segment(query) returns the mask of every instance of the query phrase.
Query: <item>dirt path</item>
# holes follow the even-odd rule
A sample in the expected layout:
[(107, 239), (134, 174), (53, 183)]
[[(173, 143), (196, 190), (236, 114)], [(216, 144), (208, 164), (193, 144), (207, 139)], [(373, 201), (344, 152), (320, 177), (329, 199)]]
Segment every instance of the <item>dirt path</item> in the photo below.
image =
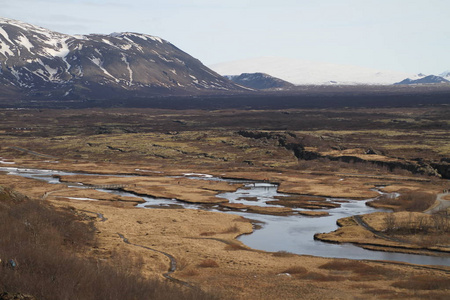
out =
[(174, 278), (170, 275), (173, 274), (176, 270), (177, 266), (177, 262), (175, 258), (175, 257), (168, 253), (155, 249), (145, 246), (132, 243), (123, 235), (119, 233), (118, 232), (118, 236), (122, 239), (124, 243), (138, 247), (142, 248), (162, 254), (169, 258), (170, 262), (170, 264), (169, 271), (163, 274), (162, 275), (166, 278), (176, 283), (183, 285), (187, 287), (196, 289), (197, 287), (192, 286), (192, 285), (187, 282)]
[(80, 211), (88, 213), (96, 214), (97, 216), (100, 220), (100, 222), (104, 222), (108, 220), (108, 218), (104, 217), (105, 216), (101, 213), (98, 213), (86, 210), (80, 210)]
[[(378, 237), (386, 240), (393, 241), (398, 243), (410, 245), (417, 248), (416, 249), (416, 250), (420, 250), (422, 253), (431, 255), (435, 255), (438, 253), (449, 253), (447, 252), (438, 250), (434, 250), (426, 248), (424, 248), (416, 244), (405, 240), (392, 237), (389, 236), (382, 233), (382, 232), (378, 231), (365, 222), (360, 215), (354, 215), (353, 218), (357, 224), (361, 226), (372, 233)], [(386, 245), (384, 246), (380, 245), (376, 245), (378, 246), (390, 248), (394, 247), (395, 248), (408, 249), (408, 247), (403, 246), (394, 246)]]
[(428, 209), (424, 211), (424, 213), (431, 214), (444, 210), (448, 209), (450, 206), (450, 200), (443, 199), (444, 196), (448, 196), (449, 195), (448, 191), (447, 193), (442, 193), (437, 195), (435, 204), (431, 207)]
[(45, 158), (57, 159), (57, 157), (45, 154), (39, 153), (34, 151), (19, 147), (15, 146), (11, 146), (10, 148), (15, 150), (36, 156), (37, 156)]
[(353, 218), (356, 222), (356, 223), (372, 233), (381, 238), (384, 239), (396, 242), (402, 243), (406, 243), (410, 244), (409, 242), (399, 239), (390, 237), (376, 230), (364, 221), (360, 215), (354, 215)]
[[(165, 255), (170, 260), (170, 264), (168, 272), (162, 274), (164, 277), (174, 282), (190, 288), (197, 289), (199, 289), (198, 288), (192, 285), (187, 282), (177, 279), (171, 276), (176, 270), (177, 268), (177, 262), (174, 256), (168, 253), (152, 248), (142, 245), (131, 243), (128, 238), (126, 238), (123, 234), (119, 233), (117, 233), (119, 237), (123, 240), (124, 243), (134, 246), (142, 248), (155, 252)], [(100, 220), (100, 222), (104, 222), (108, 220), (102, 213), (92, 212), (94, 211), (83, 210), (79, 210), (86, 213), (88, 213), (95, 214)]]

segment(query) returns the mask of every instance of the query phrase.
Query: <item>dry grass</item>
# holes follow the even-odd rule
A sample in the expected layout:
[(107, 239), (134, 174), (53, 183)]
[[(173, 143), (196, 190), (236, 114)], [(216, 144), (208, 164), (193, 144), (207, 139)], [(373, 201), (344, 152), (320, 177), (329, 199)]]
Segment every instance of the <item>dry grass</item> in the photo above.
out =
[(384, 195), (368, 203), (369, 205), (393, 208), (396, 211), (401, 211), (420, 212), (425, 210), (431, 206), (435, 201), (435, 196), (429, 193), (423, 192), (413, 191), (415, 192), (407, 192), (403, 193), (397, 198), (392, 198), (386, 195)]
[(272, 256), (277, 257), (292, 257), (296, 254), (291, 253), (287, 251), (279, 251), (272, 253)]
[(447, 215), (439, 214), (430, 215), (422, 213), (401, 213), (387, 213), (384, 219), (385, 227), (385, 232), (388, 234), (413, 235), (440, 235), (443, 237), (447, 236), (450, 232), (450, 220)]
[(200, 236), (212, 236), (218, 234), (215, 232), (204, 232), (200, 233)]
[[(0, 292), (18, 292), (32, 295), (38, 299), (50, 300), (71, 299), (182, 299), (206, 299), (211, 297), (199, 291), (183, 290), (178, 287), (160, 281), (156, 279), (146, 279), (142, 277), (141, 272), (142, 261), (138, 256), (131, 256), (126, 253), (114, 253), (108, 262), (84, 258), (83, 253), (95, 244), (95, 231), (91, 223), (82, 222), (82, 216), (78, 217), (69, 211), (57, 211), (44, 203), (27, 199), (17, 195), (13, 192), (0, 188), (0, 231), (2, 235), (0, 241), (0, 258), (4, 263), (0, 265)], [(12, 259), (17, 265), (13, 268), (8, 263)]]
[(392, 286), (403, 289), (414, 290), (448, 290), (450, 286), (450, 278), (446, 277), (440, 277), (428, 275), (422, 275), (420, 276), (416, 276), (408, 278), (407, 279), (398, 281), (392, 284)]
[(234, 243), (234, 242), (232, 243), (228, 243), (230, 244), (226, 245), (225, 250), (247, 250), (247, 248), (246, 248), (240, 244), (238, 243)]
[(305, 280), (309, 280), (319, 282), (333, 282), (342, 281), (346, 280), (346, 277), (341, 276), (327, 275), (321, 273), (315, 272), (309, 272), (299, 277), (300, 278)]
[(240, 232), (239, 227), (236, 225), (232, 225), (234, 226), (231, 226), (220, 233), (236, 233)]
[(177, 258), (177, 269), (178, 271), (182, 271), (184, 270), (192, 264), (192, 261), (185, 257), (179, 257), (181, 258)]
[(198, 264), (198, 267), (205, 268), (218, 268), (219, 266), (217, 262), (211, 259), (207, 259), (205, 260), (204, 260)]
[(385, 278), (394, 278), (397, 274), (392, 270), (377, 266), (371, 266), (365, 263), (354, 261), (338, 260), (334, 260), (320, 266), (319, 268), (327, 270), (340, 271), (349, 271), (356, 275), (352, 279), (356, 281), (377, 280)]
[(333, 282), (337, 281), (341, 281), (345, 280), (345, 277), (331, 275), (319, 273), (317, 272), (312, 272), (305, 268), (306, 267), (298, 266), (293, 266), (281, 272), (282, 273), (287, 273), (293, 276), (298, 279), (315, 281), (322, 282), (333, 281)]
[(182, 274), (185, 276), (189, 277), (196, 276), (200, 274), (197, 270), (193, 269), (189, 269), (185, 271)]
[(299, 266), (294, 266), (287, 269), (280, 273), (288, 273), (292, 275), (297, 274), (304, 274), (308, 273), (308, 270), (306, 268)]

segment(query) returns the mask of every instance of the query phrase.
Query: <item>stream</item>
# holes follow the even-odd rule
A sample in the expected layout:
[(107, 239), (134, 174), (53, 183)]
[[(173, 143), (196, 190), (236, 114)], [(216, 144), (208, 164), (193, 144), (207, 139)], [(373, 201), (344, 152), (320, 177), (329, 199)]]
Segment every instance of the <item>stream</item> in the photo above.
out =
[[(367, 250), (350, 244), (335, 244), (322, 242), (314, 239), (314, 234), (333, 231), (337, 229), (336, 221), (341, 218), (380, 211), (365, 205), (368, 200), (353, 200), (328, 198), (327, 201), (340, 203), (340, 207), (329, 209), (319, 209), (329, 212), (330, 216), (318, 217), (310, 217), (297, 214), (286, 216), (279, 216), (249, 213), (244, 210), (239, 211), (225, 209), (215, 205), (192, 204), (170, 199), (146, 197), (138, 196), (147, 202), (139, 204), (136, 207), (149, 208), (176, 208), (199, 209), (224, 212), (239, 215), (259, 222), (263, 225), (250, 234), (239, 237), (240, 241), (252, 248), (271, 252), (284, 251), (304, 255), (339, 258), (395, 261), (426, 265), (439, 265), (450, 266), (450, 259), (446, 257), (440, 257)], [(271, 207), (279, 206), (265, 203), (288, 195), (277, 192), (278, 186), (274, 184), (243, 180), (223, 179), (204, 174), (195, 174), (184, 174), (193, 180), (207, 180), (224, 181), (232, 183), (245, 183), (244, 187), (234, 192), (223, 193), (216, 196), (228, 199), (230, 203), (238, 203)], [(0, 167), (0, 170), (12, 175), (17, 175), (44, 181), (55, 184), (61, 182), (53, 175), (103, 175), (99, 174), (75, 173), (51, 170), (45, 170), (8, 167)], [(101, 191), (124, 196), (139, 197), (132, 193), (117, 190), (97, 189)], [(83, 188), (83, 184), (73, 184), (68, 187)], [(104, 175), (111, 176), (129, 177), (133, 175)], [(304, 209), (296, 208), (293, 211), (299, 211)]]

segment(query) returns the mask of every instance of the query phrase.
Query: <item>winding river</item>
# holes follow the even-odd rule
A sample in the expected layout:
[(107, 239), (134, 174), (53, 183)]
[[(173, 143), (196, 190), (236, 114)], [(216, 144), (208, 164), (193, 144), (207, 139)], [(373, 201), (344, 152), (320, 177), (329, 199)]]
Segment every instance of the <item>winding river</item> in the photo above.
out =
[[(366, 250), (349, 244), (334, 244), (313, 240), (314, 233), (329, 232), (337, 229), (336, 220), (341, 218), (380, 211), (365, 205), (368, 200), (361, 201), (330, 198), (326, 200), (332, 202), (338, 201), (341, 205), (340, 207), (326, 210), (331, 215), (323, 217), (309, 217), (296, 214), (288, 216), (277, 216), (227, 210), (215, 205), (190, 204), (174, 200), (138, 196), (146, 201), (136, 206), (145, 208), (162, 207), (177, 207), (189, 209), (206, 209), (212, 211), (220, 211), (238, 215), (261, 222), (262, 226), (251, 234), (242, 236), (238, 238), (249, 247), (267, 251), (286, 251), (297, 254), (339, 258), (395, 261), (426, 265), (441, 265), (450, 266), (450, 259), (446, 257), (440, 257), (387, 252)], [(219, 194), (217, 197), (226, 198), (232, 203), (239, 203), (263, 206), (278, 206), (265, 203), (288, 195), (277, 192), (277, 185), (265, 183), (224, 179), (200, 174), (187, 174), (191, 179), (215, 180), (246, 183), (245, 187), (233, 192)], [(0, 171), (4, 171), (11, 175), (16, 175), (45, 181), (51, 183), (60, 183), (58, 178), (53, 175), (102, 175), (98, 174), (74, 173), (51, 170), (30, 169), (10, 167), (0, 167)], [(127, 196), (138, 197), (131, 193), (115, 190), (98, 189), (102, 191)], [(83, 188), (83, 186), (74, 184), (73, 188)]]

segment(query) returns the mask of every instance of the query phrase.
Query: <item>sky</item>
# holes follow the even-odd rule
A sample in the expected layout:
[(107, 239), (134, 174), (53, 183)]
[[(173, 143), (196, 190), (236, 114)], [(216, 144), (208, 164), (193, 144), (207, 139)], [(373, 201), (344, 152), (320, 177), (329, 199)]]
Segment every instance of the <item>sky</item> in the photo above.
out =
[(208, 65), (230, 61), (265, 56), (362, 66), (377, 69), (412, 73), (439, 74), (450, 69), (450, 0), (444, 0), (236, 0), (70, 0), (0, 0), (0, 16), (30, 23), (63, 33), (74, 34), (125, 32), (135, 32), (153, 35), (163, 38)]

